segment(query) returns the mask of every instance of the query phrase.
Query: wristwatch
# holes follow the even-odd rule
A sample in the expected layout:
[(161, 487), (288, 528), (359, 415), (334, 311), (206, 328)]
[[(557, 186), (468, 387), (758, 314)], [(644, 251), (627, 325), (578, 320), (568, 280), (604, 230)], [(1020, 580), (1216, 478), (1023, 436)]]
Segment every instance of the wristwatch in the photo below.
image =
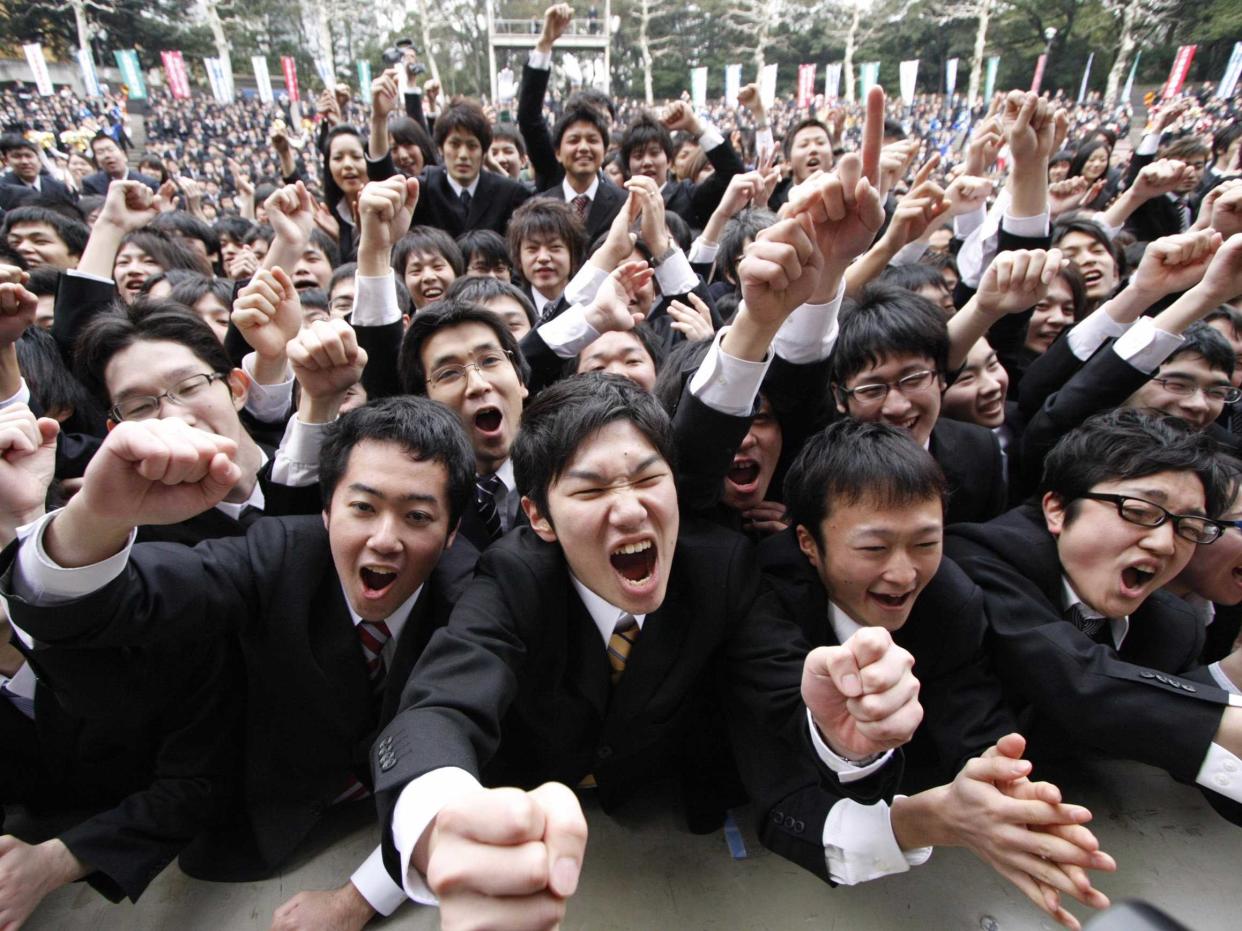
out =
[(670, 243), (669, 247), (661, 254), (652, 258), (650, 262), (651, 267), (657, 268), (679, 251), (675, 244)]

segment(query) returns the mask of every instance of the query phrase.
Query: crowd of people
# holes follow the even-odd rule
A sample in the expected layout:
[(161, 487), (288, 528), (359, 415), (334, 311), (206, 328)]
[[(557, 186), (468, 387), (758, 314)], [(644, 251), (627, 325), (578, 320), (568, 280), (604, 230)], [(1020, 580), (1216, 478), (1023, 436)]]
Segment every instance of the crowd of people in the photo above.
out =
[(277, 874), (331, 808), (377, 810), (375, 851), (334, 889), (300, 891), (272, 915), (272, 928), (357, 928), (412, 901), (440, 906), (446, 926), (552, 927), (561, 920), (588, 850), (580, 797), (592, 796), (606, 817), (661, 783), (679, 787), (689, 830), (716, 831), (730, 808), (750, 801), (762, 842), (833, 886), (916, 870), (937, 845), (969, 848), (1060, 924), (1079, 927), (1067, 904), (1109, 905), (1092, 874), (1119, 868), (1085, 824), (1091, 814), (1031, 767), (1103, 756), (1157, 765), (1238, 824), (1242, 793), (1242, 132), (1236, 101), (1186, 94), (1136, 114), (1014, 90), (965, 112), (934, 96), (907, 107), (873, 87), (857, 108), (764, 107), (754, 84), (741, 89), (738, 108), (635, 107), (588, 89), (549, 98), (557, 42), (574, 14), (550, 6), (510, 113), (419, 84), (409, 59), (379, 74), (362, 102), (343, 88), (326, 91), (302, 125), (280, 106), (155, 98), (146, 119), (146, 152), (133, 152), (119, 100), (0, 99), (0, 532), (0, 927), (20, 927), (52, 890), (82, 879), (113, 900), (136, 899), (174, 858), (190, 877), (241, 883)]

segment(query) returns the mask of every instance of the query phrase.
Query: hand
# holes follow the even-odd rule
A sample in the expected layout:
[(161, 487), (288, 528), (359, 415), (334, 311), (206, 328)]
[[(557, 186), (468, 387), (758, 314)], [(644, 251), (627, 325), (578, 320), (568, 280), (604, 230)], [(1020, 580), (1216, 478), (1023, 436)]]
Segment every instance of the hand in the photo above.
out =
[(994, 189), (993, 182), (989, 179), (960, 173), (947, 187), (944, 194), (945, 199), (948, 203), (948, 216), (955, 217), (971, 213), (985, 206)]
[(771, 535), (785, 530), (789, 527), (787, 509), (783, 503), (772, 501), (764, 501), (753, 507), (742, 512), (743, 524), (745, 529), (765, 535)]
[(1161, 106), (1149, 117), (1149, 127), (1151, 132), (1162, 133), (1189, 109), (1192, 102), (1192, 98), (1186, 97)]
[(340, 236), (340, 222), (324, 203), (315, 200), (313, 211), (314, 226), (335, 242), (339, 242)]
[(271, 226), (276, 236), (295, 246), (299, 253), (308, 240), (315, 221), (313, 200), (301, 180), (292, 185), (287, 185), (277, 189), (269, 196), (264, 205)]
[[(981, 176), (991, 171), (996, 161), (997, 156), (1004, 142), (1004, 132), (999, 116), (991, 114), (973, 130), (966, 148), (966, 173), (973, 176)], [(998, 97), (993, 103), (994, 110), (1000, 101)]]
[(439, 95), (441, 89), (440, 82), (434, 79), (424, 81), (423, 88), (425, 100), (429, 108), (434, 107), (435, 102)]
[(917, 157), (922, 142), (917, 139), (908, 139), (892, 143), (882, 148), (880, 159), (880, 190), (883, 198), (907, 173)]
[(630, 330), (641, 322), (645, 314), (631, 310), (631, 301), (637, 291), (650, 281), (654, 275), (654, 271), (644, 260), (632, 260), (619, 265), (602, 283), (590, 305), (585, 310), (586, 321), (599, 333)]
[(296, 378), (302, 388), (303, 397), (316, 401), (337, 399), (360, 380), (367, 361), (367, 352), (358, 345), (354, 329), (343, 319), (317, 320), (294, 336), (287, 345), (288, 358)]
[(350, 881), (338, 889), (327, 891), (302, 891), (276, 909), (273, 916), (271, 931), (360, 931), (376, 912)]
[(39, 298), (21, 284), (5, 283), (0, 285), (0, 348), (12, 345), (28, 327), (34, 324)]
[(24, 284), (29, 281), (29, 274), (17, 266), (5, 264), (0, 264), (0, 284)]
[(409, 230), (411, 221), (419, 196), (419, 180), (396, 175), (382, 181), (370, 182), (363, 187), (359, 199), (358, 208), (363, 237), (368, 237), (368, 246), (387, 250)]
[(1206, 293), (1215, 305), (1235, 300), (1242, 292), (1242, 234), (1234, 234), (1224, 241), (1209, 264), (1203, 279), (1195, 288)]
[(1048, 201), (1050, 215), (1054, 218), (1062, 214), (1078, 208), (1084, 203), (1093, 201), (1103, 188), (1106, 178), (1101, 178), (1093, 185), (1080, 175), (1057, 182), (1050, 183), (1048, 187)]
[(397, 69), (386, 69), (382, 74), (371, 82), (371, 94), (372, 118), (380, 123), (385, 122), (388, 115), (396, 108), (399, 91), (398, 76)]
[(545, 12), (542, 30), (536, 49), (544, 53), (550, 52), (555, 43), (565, 32), (573, 18), (574, 14), (571, 4), (561, 3), (548, 7)]
[(252, 277), (259, 268), (259, 260), (252, 247), (244, 244), (226, 265), (226, 272), (229, 278), (236, 281), (244, 280)]
[(806, 656), (801, 687), (802, 697), (824, 739), (834, 751), (848, 758), (859, 759), (892, 749), (908, 742), (922, 719), (923, 712), (918, 700), (919, 683), (912, 673), (913, 656), (893, 643), (890, 633), (882, 628), (868, 627), (858, 631), (841, 646), (816, 648)]
[(654, 257), (663, 256), (669, 248), (670, 242), (665, 216), (665, 206), (661, 193), (654, 180), (645, 176), (637, 175), (625, 182), (625, 188), (638, 198), (640, 206), (640, 234)]
[(287, 344), (301, 331), (303, 317), (298, 293), (287, 273), (279, 267), (259, 271), (239, 293), (233, 305), (232, 321), (248, 344), (261, 357), (267, 359), (284, 359)]
[(105, 198), (105, 202), (97, 222), (112, 226), (124, 234), (141, 228), (151, 222), (161, 211), (153, 193), (146, 185), (136, 181), (114, 181), (109, 187)]
[(0, 839), (0, 928), (17, 930), (50, 892), (79, 878), (88, 872), (58, 839), (36, 845), (29, 845), (10, 835), (2, 835)]
[(249, 176), (239, 163), (234, 159), (230, 158), (227, 162), (228, 168), (238, 192), (244, 197), (253, 197), (255, 191), (255, 187)]
[(429, 833), (426, 874), (428, 886), (440, 899), (441, 924), (445, 927), (557, 928), (563, 919), (567, 900), (577, 889), (587, 838), (587, 825), (574, 792), (559, 783), (547, 783), (530, 792), (509, 788), (478, 791), (446, 806), (439, 812)]
[(345, 107), (349, 104), (352, 98), (352, 94), (348, 85), (344, 83), (339, 83), (334, 86), (333, 92), (338, 106), (338, 110), (342, 112)]
[[(1206, 196), (1216, 195), (1210, 204), (1205, 203), (1200, 206), (1200, 217), (1206, 212), (1210, 214), (1211, 227), (1226, 237), (1230, 237), (1242, 231), (1242, 180), (1224, 182)], [(1221, 188), (1226, 189), (1218, 194)]]
[(341, 122), (341, 111), (340, 106), (333, 91), (325, 88), (317, 99), (317, 114), (331, 127)]
[(685, 101), (677, 100), (672, 102), (665, 108), (662, 118), (662, 122), (669, 132), (684, 131), (695, 137), (701, 136), (703, 127), (692, 106)]
[(276, 151), (278, 155), (291, 154), (291, 147), (288, 136), (288, 129), (281, 123), (278, 125), (274, 125), (270, 132), (269, 138), (269, 142), (272, 148)]
[(1049, 102), (1033, 93), (1025, 93), (1014, 90), (1006, 97), (1001, 118), (1015, 166), (1025, 163), (1043, 163), (1043, 171), (1052, 153), (1052, 146), (1056, 137), (1061, 134), (1068, 117), (1064, 110), (1053, 111)]
[(764, 114), (765, 109), (763, 106), (757, 83), (750, 83), (740, 88), (738, 92), (738, 104), (743, 107), (749, 110), (758, 117)]
[(935, 221), (950, 208), (944, 197), (944, 190), (928, 178), (939, 160), (939, 156), (933, 156), (916, 175), (910, 191), (898, 202), (894, 215), (885, 234), (898, 249), (913, 241), (923, 238)]
[(42, 515), (48, 489), (54, 477), (57, 440), (60, 425), (52, 418), (37, 418), (26, 404), (13, 404), (0, 409), (0, 529), (12, 531)]
[(154, 202), (159, 212), (166, 213), (175, 211), (177, 207), (178, 190), (173, 180), (169, 179), (161, 184), (154, 197)]
[(809, 213), (796, 218), (784, 219), (761, 231), (747, 248), (738, 266), (738, 278), (747, 316), (762, 325), (776, 327), (786, 319), (790, 313), (810, 298), (818, 283), (823, 260), (813, 238), (814, 230)]
[(1007, 314), (1021, 312), (1033, 307), (1046, 296), (1049, 286), (1066, 263), (1059, 249), (1046, 250), (1013, 250), (998, 254), (985, 271), (974, 299), (981, 312), (993, 319)]
[(1153, 303), (1167, 295), (1187, 290), (1200, 282), (1222, 243), (1222, 237), (1213, 229), (1162, 237), (1148, 244), (1138, 267), (1130, 279), (1129, 286), (1149, 297)]
[(672, 301), (666, 310), (673, 321), (670, 328), (683, 334), (687, 341), (696, 341), (711, 338), (715, 333), (710, 310), (706, 303), (693, 293), (688, 293), (687, 298), (693, 306), (689, 307), (679, 301)]
[(731, 178), (717, 208), (721, 215), (731, 218), (750, 205), (765, 206), (768, 199), (764, 196), (767, 180), (762, 172), (757, 170), (735, 175)]
[(184, 197), (187, 205), (187, 210), (192, 213), (196, 213), (200, 209), (204, 193), (202, 186), (196, 181), (188, 177), (179, 177), (174, 180), (174, 184)]
[(1131, 189), (1133, 196), (1140, 201), (1146, 201), (1158, 196), (1175, 190), (1189, 174), (1190, 168), (1183, 162), (1172, 159), (1160, 159), (1145, 166), (1139, 173)]

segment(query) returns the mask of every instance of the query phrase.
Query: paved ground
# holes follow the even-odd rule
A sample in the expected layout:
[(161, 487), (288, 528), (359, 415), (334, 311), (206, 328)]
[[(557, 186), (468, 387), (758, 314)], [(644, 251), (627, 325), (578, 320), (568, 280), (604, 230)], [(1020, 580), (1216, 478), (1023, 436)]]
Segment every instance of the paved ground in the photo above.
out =
[[(814, 929), (818, 931), (891, 931), (955, 929), (1010, 931), (1053, 927), (1004, 881), (970, 855), (956, 850), (937, 850), (927, 865), (906, 874), (850, 889), (829, 889), (805, 872), (761, 848), (744, 822), (749, 858), (732, 860), (721, 834), (699, 837), (683, 832), (675, 815), (656, 802), (615, 820), (588, 809), (591, 837), (582, 885), (569, 910), (566, 928), (613, 929)], [(1090, 805), (1098, 814), (1094, 830), (1121, 865), (1118, 874), (1101, 878), (1098, 885), (1115, 900), (1140, 897), (1159, 905), (1195, 931), (1232, 931), (1242, 926), (1238, 913), (1242, 833), (1211, 812), (1197, 791), (1172, 782), (1163, 774), (1136, 764), (1095, 764), (1062, 783), (1068, 798)], [(328, 888), (342, 881), (374, 844), (374, 827), (356, 821), (325, 826), (319, 850), (278, 878), (263, 883), (230, 885), (193, 881), (172, 866), (154, 882), (138, 904), (111, 905), (81, 883), (50, 896), (26, 927), (32, 931), (119, 930), (129, 931), (225, 931), (267, 928), (274, 908), (301, 888)], [(371, 926), (386, 929), (429, 929), (437, 927), (435, 910), (407, 905), (389, 920)]]

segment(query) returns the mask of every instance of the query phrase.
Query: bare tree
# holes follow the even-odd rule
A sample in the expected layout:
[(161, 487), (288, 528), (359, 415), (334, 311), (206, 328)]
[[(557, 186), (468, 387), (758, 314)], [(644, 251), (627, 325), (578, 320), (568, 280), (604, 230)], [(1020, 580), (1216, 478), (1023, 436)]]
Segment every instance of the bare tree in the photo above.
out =
[(1120, 85), (1137, 49), (1158, 37), (1166, 35), (1172, 26), (1180, 3), (1176, 0), (1102, 0), (1103, 6), (1116, 18), (1120, 20), (1121, 32), (1118, 40), (1117, 53), (1107, 79), (1105, 94), (1105, 107), (1111, 107), (1116, 104)]

